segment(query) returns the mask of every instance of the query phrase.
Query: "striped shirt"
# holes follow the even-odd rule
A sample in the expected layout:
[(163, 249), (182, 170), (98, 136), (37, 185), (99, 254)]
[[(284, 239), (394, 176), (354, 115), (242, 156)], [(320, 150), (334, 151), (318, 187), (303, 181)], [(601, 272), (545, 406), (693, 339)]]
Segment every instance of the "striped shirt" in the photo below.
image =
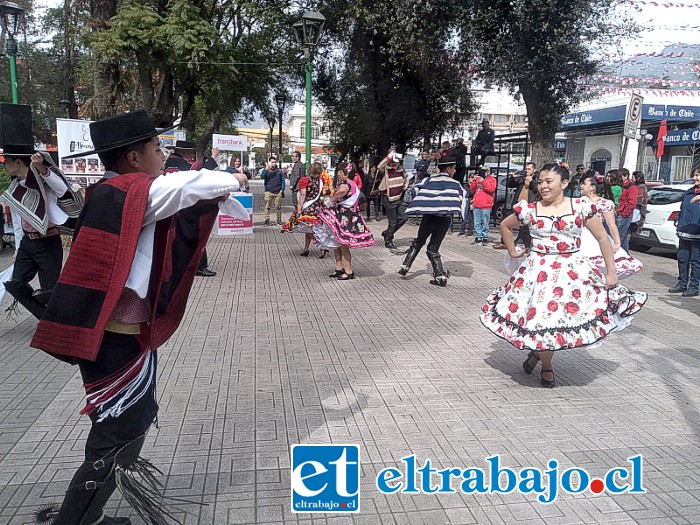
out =
[(417, 193), (406, 210), (404, 215), (451, 215), (458, 213), (465, 217), (467, 200), (465, 196), (465, 191), (461, 184), (448, 175), (442, 173), (424, 179), (411, 190)]

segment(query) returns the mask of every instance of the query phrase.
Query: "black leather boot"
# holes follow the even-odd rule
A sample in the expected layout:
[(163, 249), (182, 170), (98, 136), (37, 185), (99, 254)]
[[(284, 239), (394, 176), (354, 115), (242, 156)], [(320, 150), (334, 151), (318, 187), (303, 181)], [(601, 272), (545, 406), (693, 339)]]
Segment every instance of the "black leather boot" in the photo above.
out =
[(446, 286), (449, 275), (449, 273), (445, 271), (442, 264), (441, 257), (439, 253), (433, 252), (427, 252), (427, 255), (431, 263), (433, 270), (433, 278), (429, 284), (438, 285), (442, 287)]
[(410, 246), (406, 254), (402, 265), (398, 273), (405, 277), (408, 272), (419, 252), (419, 249), (416, 245), (415, 241), (413, 241)]
[(27, 284), (15, 279), (4, 283), (4, 285), (7, 291), (17, 302), (23, 306), (33, 315), (38, 319), (41, 319), (46, 307), (44, 302), (44, 292), (42, 292), (38, 299), (34, 294), (34, 290)]

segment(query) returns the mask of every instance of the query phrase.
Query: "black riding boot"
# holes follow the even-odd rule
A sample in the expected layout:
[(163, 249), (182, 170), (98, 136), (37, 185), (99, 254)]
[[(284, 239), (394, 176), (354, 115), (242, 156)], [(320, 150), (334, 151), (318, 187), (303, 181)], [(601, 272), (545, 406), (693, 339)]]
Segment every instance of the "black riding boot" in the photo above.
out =
[(431, 263), (433, 270), (433, 278), (430, 282), (430, 284), (442, 286), (442, 287), (446, 286), (449, 275), (449, 272), (446, 272), (443, 267), (440, 254), (436, 252), (432, 252), (428, 251), (427, 255)]
[(6, 290), (17, 302), (23, 306), (33, 315), (38, 319), (41, 319), (46, 308), (44, 294), (47, 292), (35, 292), (29, 285), (18, 280), (14, 279), (4, 283)]
[(413, 241), (410, 246), (406, 254), (402, 265), (398, 273), (399, 273), (404, 277), (408, 272), (419, 252), (420, 248), (416, 246), (416, 242)]
[(84, 462), (79, 468), (74, 475), (61, 506), (47, 506), (40, 509), (35, 513), (37, 524), (66, 525), (131, 525), (131, 521), (127, 518), (114, 518), (104, 515), (103, 510), (116, 488), (116, 483), (113, 471), (113, 459), (109, 460), (99, 460), (95, 462)]

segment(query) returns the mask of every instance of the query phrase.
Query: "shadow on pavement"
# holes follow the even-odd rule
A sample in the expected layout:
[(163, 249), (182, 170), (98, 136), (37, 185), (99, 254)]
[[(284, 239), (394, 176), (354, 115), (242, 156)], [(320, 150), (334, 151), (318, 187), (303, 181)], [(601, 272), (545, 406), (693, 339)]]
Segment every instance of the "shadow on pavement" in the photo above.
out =
[[(586, 349), (575, 349), (559, 351), (554, 357), (553, 362), (557, 384), (556, 388), (570, 386), (587, 386), (599, 377), (611, 376), (620, 365), (613, 361), (592, 357)], [(540, 381), (540, 365), (539, 363), (531, 375), (526, 374), (522, 367), (522, 362), (526, 359), (528, 352), (510, 347), (509, 343), (504, 341), (491, 344), (491, 352), (487, 354), (484, 360), (488, 365), (508, 376), (516, 383), (525, 386), (541, 388)]]

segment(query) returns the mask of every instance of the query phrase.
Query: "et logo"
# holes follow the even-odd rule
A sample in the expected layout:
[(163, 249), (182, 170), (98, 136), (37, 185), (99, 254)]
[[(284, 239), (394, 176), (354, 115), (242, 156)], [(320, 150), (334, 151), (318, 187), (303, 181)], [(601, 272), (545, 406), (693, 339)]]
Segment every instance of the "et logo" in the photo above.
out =
[(359, 494), (360, 470), (359, 449), (358, 445), (346, 445), (324, 444), (319, 445), (299, 444), (291, 447), (291, 497), (292, 511), (296, 513), (307, 512), (339, 513), (359, 512), (360, 508)]

